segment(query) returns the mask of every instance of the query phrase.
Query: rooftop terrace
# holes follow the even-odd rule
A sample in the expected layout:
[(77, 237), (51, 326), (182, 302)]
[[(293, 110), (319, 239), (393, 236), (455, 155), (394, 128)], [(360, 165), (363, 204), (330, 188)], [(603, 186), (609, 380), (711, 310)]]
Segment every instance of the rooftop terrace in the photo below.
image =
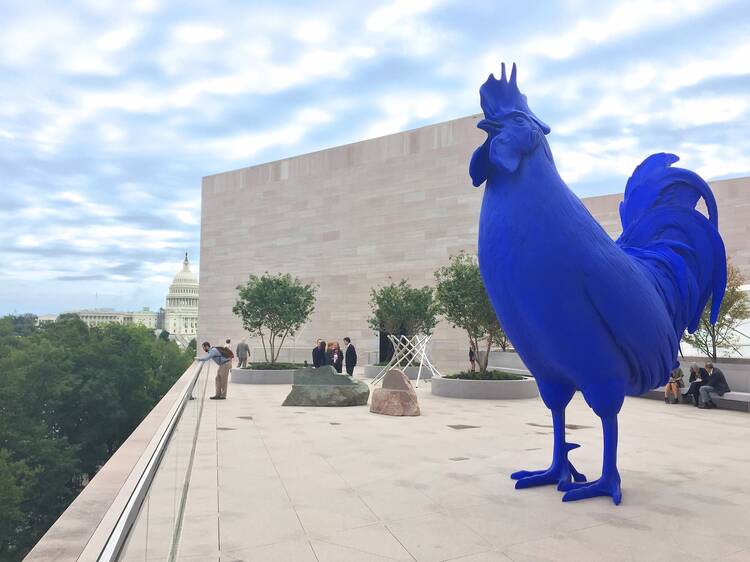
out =
[[(517, 491), (508, 476), (514, 469), (547, 467), (551, 452), (551, 419), (540, 399), (499, 401), (447, 399), (431, 396), (429, 382), (418, 388), (422, 417), (398, 418), (371, 414), (366, 407), (332, 408), (280, 407), (289, 385), (230, 385), (227, 401), (210, 401), (215, 365), (200, 374), (194, 394), (148, 494), (120, 560), (314, 561), (455, 560), (465, 561), (620, 560), (750, 560), (750, 419), (746, 413), (722, 410), (706, 410), (643, 399), (627, 399), (620, 417), (620, 469), (623, 481), (623, 502), (616, 508), (607, 497), (565, 504), (553, 486)], [(600, 472), (601, 434), (598, 420), (578, 395), (568, 408), (568, 432), (582, 447), (571, 454), (577, 468), (592, 478)]]

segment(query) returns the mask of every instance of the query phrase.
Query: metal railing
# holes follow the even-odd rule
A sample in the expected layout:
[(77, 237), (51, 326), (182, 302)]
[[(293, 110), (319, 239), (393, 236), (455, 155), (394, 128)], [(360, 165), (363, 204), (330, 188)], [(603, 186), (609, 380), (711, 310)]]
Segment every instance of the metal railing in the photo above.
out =
[[(177, 547), (194, 455), (198, 428), (202, 412), (207, 376), (203, 377), (203, 384), (199, 386), (201, 375), (209, 373), (208, 363), (200, 363), (194, 376), (181, 392), (167, 416), (160, 435), (153, 436), (158, 440), (143, 469), (103, 548), (96, 559), (99, 562), (156, 558), (164, 560), (175, 560)], [(148, 536), (149, 518), (159, 523), (163, 532), (150, 534), (158, 538), (162, 541), (156, 544), (141, 540), (141, 536)], [(158, 517), (149, 517), (150, 511), (158, 507), (160, 513)], [(150, 499), (158, 495), (153, 507)], [(199, 396), (193, 400), (196, 389)]]

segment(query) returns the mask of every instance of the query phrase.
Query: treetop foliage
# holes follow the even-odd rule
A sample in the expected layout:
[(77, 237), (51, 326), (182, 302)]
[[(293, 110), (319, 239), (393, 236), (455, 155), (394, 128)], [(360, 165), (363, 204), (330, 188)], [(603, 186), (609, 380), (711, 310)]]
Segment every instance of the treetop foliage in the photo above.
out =
[(437, 305), (433, 297), (433, 289), (428, 286), (419, 288), (413, 287), (404, 279), (399, 282), (390, 284), (371, 291), (370, 307), (372, 315), (368, 320), (368, 324), (374, 332), (383, 332), (398, 336), (403, 335), (410, 337), (419, 334), (430, 334), (437, 324)]
[(74, 314), (63, 314), (56, 322), (33, 327), (9, 317), (0, 318), (0, 506), (0, 562), (20, 560), (69, 504), (192, 362), (194, 354), (183, 353), (175, 343), (161, 340), (145, 327), (111, 324), (90, 328)]
[(238, 297), (232, 311), (242, 320), (243, 327), (251, 336), (260, 337), (264, 348), (266, 362), (275, 363), (286, 338), (294, 336), (301, 326), (305, 324), (314, 310), (317, 287), (313, 284), (307, 284), (289, 274), (270, 274), (266, 272), (263, 276), (251, 275), (247, 283), (238, 287)]
[(711, 325), (710, 314), (712, 303), (710, 298), (702, 314), (697, 330), (692, 334), (685, 333), (682, 339), (713, 360), (717, 360), (720, 352), (727, 352), (738, 351), (738, 345), (743, 336), (738, 329), (750, 316), (750, 294), (741, 288), (747, 281), (741, 274), (738, 268), (728, 261), (727, 266), (727, 281), (726, 290), (720, 308), (716, 323)]

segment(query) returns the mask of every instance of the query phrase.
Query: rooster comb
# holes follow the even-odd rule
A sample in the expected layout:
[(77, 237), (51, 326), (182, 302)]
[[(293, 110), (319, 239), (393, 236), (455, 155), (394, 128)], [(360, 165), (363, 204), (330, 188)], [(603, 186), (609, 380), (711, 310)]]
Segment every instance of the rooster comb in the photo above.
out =
[(546, 136), (550, 131), (550, 127), (535, 115), (528, 106), (526, 96), (520, 92), (517, 83), (517, 66), (513, 62), (509, 81), (506, 77), (505, 63), (501, 63), (501, 76), (499, 80), (495, 78), (494, 74), (490, 74), (487, 80), (480, 88), (480, 103), (486, 119), (491, 120), (497, 120), (513, 112), (521, 112), (534, 121), (541, 129)]

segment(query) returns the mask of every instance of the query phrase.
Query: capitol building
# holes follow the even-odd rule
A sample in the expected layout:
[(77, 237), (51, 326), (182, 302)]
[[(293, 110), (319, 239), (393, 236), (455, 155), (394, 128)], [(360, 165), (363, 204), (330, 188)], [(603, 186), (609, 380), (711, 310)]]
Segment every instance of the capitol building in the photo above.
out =
[(187, 253), (184, 258), (182, 270), (175, 275), (167, 296), (161, 328), (169, 332), (181, 347), (185, 347), (197, 334), (198, 319), (199, 285), (197, 274), (191, 271)]
[[(181, 271), (176, 274), (169, 288), (164, 308), (157, 312), (145, 307), (141, 311), (131, 312), (123, 312), (108, 308), (101, 308), (74, 310), (69, 312), (77, 315), (90, 327), (112, 323), (144, 326), (157, 332), (166, 331), (171, 339), (177, 342), (184, 349), (197, 334), (198, 319), (199, 285), (197, 274), (191, 271), (188, 256), (186, 252)], [(38, 316), (38, 320), (41, 324), (56, 321), (58, 314), (46, 314)]]

